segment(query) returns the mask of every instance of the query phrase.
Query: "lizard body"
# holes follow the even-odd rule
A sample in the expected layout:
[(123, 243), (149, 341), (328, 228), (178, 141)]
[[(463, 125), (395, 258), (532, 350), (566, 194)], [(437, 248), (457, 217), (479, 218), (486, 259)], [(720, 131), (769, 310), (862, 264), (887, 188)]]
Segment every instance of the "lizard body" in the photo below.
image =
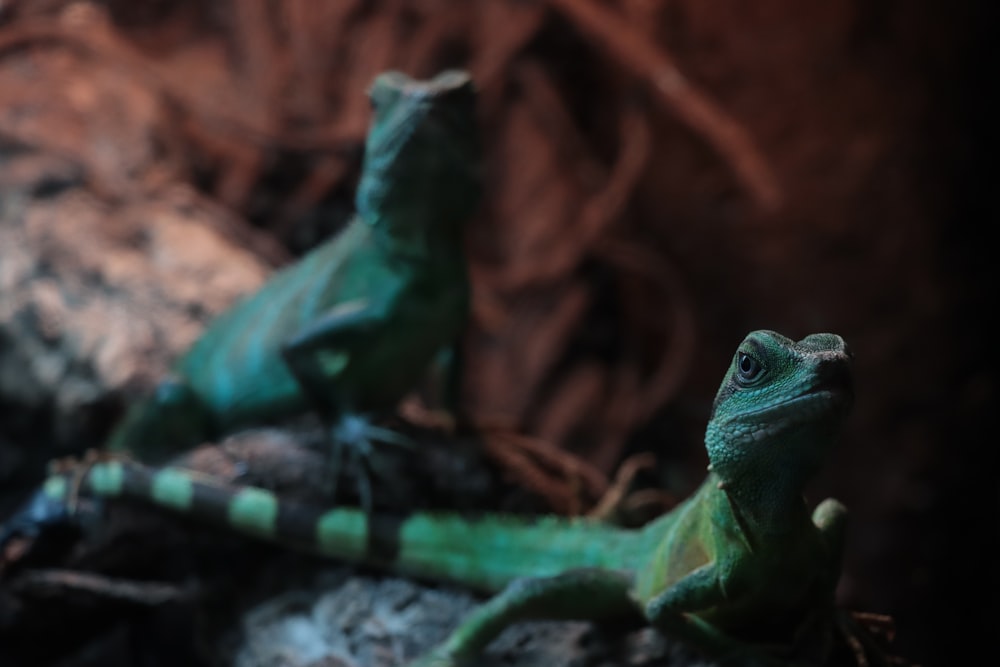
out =
[(108, 440), (108, 450), (130, 450), (144, 460), (156, 461), (239, 427), (266, 423), (316, 408), (331, 424), (344, 415), (389, 410), (416, 385), (436, 354), (456, 342), (467, 320), (469, 288), (462, 241), (464, 224), (476, 208), (480, 192), (474, 91), (467, 73), (449, 70), (424, 83), (397, 72), (381, 73), (369, 91), (374, 111), (356, 198), (356, 214), (344, 230), (273, 276), (262, 288), (217, 317), (173, 367), (173, 375), (158, 386), (151, 397), (134, 405)]
[[(285, 504), (265, 489), (228, 487), (174, 468), (153, 469), (123, 461), (96, 464), (82, 473), (80, 491), (100, 497), (128, 497), (211, 520), (257, 537), (298, 546), (347, 561), (375, 565), (405, 575), (460, 584), (496, 594), (419, 664), (453, 666), (471, 659), (509, 623), (528, 618), (599, 619), (637, 614), (665, 633), (720, 655), (770, 659), (734, 637), (773, 625), (802, 624), (804, 619), (833, 610), (833, 592), (839, 573), (845, 511), (837, 501), (828, 498), (810, 514), (803, 497), (803, 485), (818, 470), (851, 404), (850, 354), (840, 336), (819, 333), (796, 342), (768, 330), (750, 333), (738, 348), (714, 403), (705, 439), (711, 465), (709, 475), (696, 492), (678, 507), (642, 528), (629, 530), (583, 519), (531, 518), (497, 515), (469, 518), (456, 513), (418, 514), (394, 519), (349, 508), (322, 509)], [(50, 477), (45, 490), (54, 501), (64, 502), (71, 487), (66, 474)]]

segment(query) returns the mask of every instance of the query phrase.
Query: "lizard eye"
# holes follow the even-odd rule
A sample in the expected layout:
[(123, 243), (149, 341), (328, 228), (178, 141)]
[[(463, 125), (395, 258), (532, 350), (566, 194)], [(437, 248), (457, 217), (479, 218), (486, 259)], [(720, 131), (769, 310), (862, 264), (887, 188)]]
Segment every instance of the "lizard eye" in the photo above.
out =
[(762, 374), (764, 369), (756, 359), (748, 354), (739, 352), (737, 362), (737, 371), (738, 379), (744, 383), (751, 383), (757, 380)]

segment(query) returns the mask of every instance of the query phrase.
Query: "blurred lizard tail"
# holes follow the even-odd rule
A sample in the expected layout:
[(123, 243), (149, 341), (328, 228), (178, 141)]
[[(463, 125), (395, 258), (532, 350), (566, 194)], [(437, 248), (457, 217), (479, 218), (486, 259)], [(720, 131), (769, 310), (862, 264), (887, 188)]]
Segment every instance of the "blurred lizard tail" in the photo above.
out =
[[(325, 508), (282, 500), (263, 488), (230, 485), (182, 468), (154, 468), (128, 461), (94, 463), (84, 474), (78, 488), (81, 494), (102, 498), (123, 498), (146, 503), (260, 539), (350, 562), (375, 566), (398, 574), (440, 582), (450, 582), (488, 592), (500, 590), (516, 578), (553, 575), (574, 568), (598, 567), (631, 570), (640, 534), (589, 520), (552, 517), (536, 518), (489, 514), (471, 518), (457, 513), (417, 513), (399, 516), (366, 513), (353, 507)], [(52, 476), (43, 487), (47, 503), (66, 505), (72, 490), (72, 472)]]

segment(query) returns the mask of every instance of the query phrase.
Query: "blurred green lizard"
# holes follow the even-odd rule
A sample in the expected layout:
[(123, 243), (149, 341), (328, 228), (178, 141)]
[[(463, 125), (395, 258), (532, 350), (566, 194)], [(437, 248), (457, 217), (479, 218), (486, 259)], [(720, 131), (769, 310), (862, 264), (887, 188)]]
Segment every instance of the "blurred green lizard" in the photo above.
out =
[[(403, 437), (370, 423), (370, 415), (390, 410), (415, 387), (438, 354), (452, 352), (452, 376), (458, 373), (453, 350), (469, 317), (469, 281), (463, 246), (463, 228), (477, 207), (481, 196), (480, 147), (476, 116), (476, 92), (468, 73), (452, 69), (424, 82), (395, 71), (378, 75), (369, 91), (373, 112), (356, 199), (356, 215), (340, 233), (274, 275), (266, 284), (215, 319), (149, 396), (131, 407), (105, 446), (111, 452), (125, 451), (146, 462), (161, 463), (180, 452), (243, 427), (268, 423), (314, 410), (325, 421), (332, 444), (330, 480), (335, 480), (346, 453), (364, 466), (373, 440), (402, 443)], [(66, 511), (36, 492), (0, 532), (0, 544), (14, 533), (31, 534), (62, 520)], [(355, 470), (362, 507), (371, 507), (367, 471)]]
[[(419, 661), (419, 665), (453, 666), (470, 662), (505, 626), (522, 619), (554, 618), (607, 619), (637, 614), (669, 636), (686, 641), (713, 655), (739, 660), (736, 664), (771, 664), (775, 655), (742, 640), (778, 628), (795, 628), (818, 643), (807, 627), (836, 627), (833, 594), (839, 577), (846, 513), (839, 501), (827, 498), (810, 514), (803, 497), (803, 485), (819, 470), (852, 403), (851, 355), (840, 336), (818, 333), (796, 342), (770, 331), (756, 331), (740, 343), (716, 397), (704, 439), (710, 462), (708, 478), (687, 501), (641, 529), (624, 529), (589, 520), (491, 515), (469, 518), (449, 513), (420, 513), (394, 518), (347, 508), (323, 509), (285, 504), (270, 492), (254, 487), (227, 487), (176, 468), (155, 469), (128, 462), (110, 462), (51, 477), (44, 488), (54, 502), (64, 503), (74, 490), (104, 498), (125, 496), (221, 523), (250, 535), (432, 581), (450, 582), (497, 594), (463, 622), (443, 644)], [(851, 640), (865, 664), (883, 664), (870, 645)]]
[(473, 83), (464, 71), (445, 71), (429, 81), (418, 81), (396, 71), (378, 75), (369, 92), (373, 113), (356, 200), (356, 215), (343, 231), (274, 276), (261, 288), (218, 317), (174, 366), (172, 376), (160, 384), (150, 398), (133, 406), (107, 443), (110, 450), (129, 450), (145, 461), (155, 461), (243, 426), (270, 422), (315, 409), (331, 427), (334, 443), (366, 447), (371, 439), (394, 440), (393, 435), (368, 423), (367, 414), (392, 409), (406, 393), (414, 389), (437, 353), (457, 343), (469, 312), (469, 285), (463, 246), (463, 229), (480, 200), (479, 149)]

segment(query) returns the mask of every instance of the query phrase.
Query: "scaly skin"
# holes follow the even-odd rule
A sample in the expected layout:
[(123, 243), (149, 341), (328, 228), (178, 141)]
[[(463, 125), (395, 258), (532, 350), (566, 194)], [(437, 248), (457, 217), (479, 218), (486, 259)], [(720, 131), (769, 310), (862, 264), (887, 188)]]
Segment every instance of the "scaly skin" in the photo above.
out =
[[(224, 487), (174, 468), (156, 470), (126, 462), (99, 463), (83, 473), (81, 491), (100, 497), (129, 497), (219, 522), (256, 537), (297, 546), (348, 561), (380, 566), (396, 573), (499, 593), (476, 611), (445, 642), (418, 664), (452, 666), (469, 662), (509, 623), (528, 618), (603, 619), (638, 613), (659, 630), (718, 656), (740, 658), (740, 664), (769, 664), (773, 657), (735, 637), (803, 626), (804, 619), (833, 618), (833, 590), (839, 575), (845, 513), (839, 502), (828, 498), (810, 515), (803, 498), (803, 485), (819, 468), (851, 404), (850, 354), (840, 336), (820, 333), (795, 342), (770, 331), (756, 331), (742, 341), (716, 397), (705, 440), (711, 465), (707, 479), (687, 501), (642, 529), (624, 529), (579, 519), (546, 518), (538, 520), (496, 515), (473, 519), (454, 514), (418, 514), (398, 519), (368, 516), (356, 509), (321, 509), (288, 505), (264, 489)], [(72, 484), (64, 474), (49, 479), (45, 490), (54, 502), (64, 502)]]
[(467, 320), (469, 292), (461, 231), (480, 200), (479, 151), (473, 84), (465, 72), (449, 71), (423, 83), (394, 71), (377, 76), (369, 93), (374, 109), (356, 201), (357, 214), (343, 231), (275, 275), (258, 291), (219, 316), (173, 367), (173, 373), (149, 398), (133, 407), (108, 441), (108, 450), (129, 450), (142, 460), (156, 461), (240, 427), (265, 423), (315, 409), (335, 428), (342, 417), (389, 410), (416, 385), (436, 354), (456, 342)]

